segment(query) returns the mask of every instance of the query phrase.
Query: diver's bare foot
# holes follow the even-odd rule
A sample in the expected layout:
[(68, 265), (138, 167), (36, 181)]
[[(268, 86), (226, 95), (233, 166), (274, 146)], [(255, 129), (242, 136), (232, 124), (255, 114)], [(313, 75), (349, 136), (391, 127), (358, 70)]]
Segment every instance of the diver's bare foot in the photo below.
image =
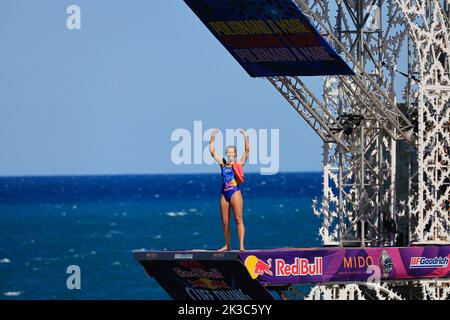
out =
[(230, 251), (230, 248), (227, 247), (227, 245), (225, 245), (221, 248), (217, 250), (220, 251)]
[(245, 251), (245, 248), (240, 248), (239, 251)]

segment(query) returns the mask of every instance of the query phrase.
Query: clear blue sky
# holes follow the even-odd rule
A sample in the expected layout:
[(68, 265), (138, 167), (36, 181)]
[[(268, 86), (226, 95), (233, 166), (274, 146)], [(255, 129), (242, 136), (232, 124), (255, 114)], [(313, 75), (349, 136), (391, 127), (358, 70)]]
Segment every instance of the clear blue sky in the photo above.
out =
[[(0, 175), (131, 174), (217, 172), (215, 165), (174, 165), (170, 157), (172, 148), (171, 133), (178, 128), (186, 128), (192, 132), (194, 120), (202, 120), (204, 128), (275, 128), (280, 130), (280, 171), (321, 171), (322, 142), (316, 134), (266, 80), (250, 78), (246, 73), (181, 0), (150, 1), (146, 0), (120, 1), (94, 0), (41, 0), (37, 1), (1, 0), (0, 8)], [(81, 30), (67, 30), (66, 25), (66, 7), (75, 3), (81, 7)], [(250, 165), (247, 170), (259, 172), (259, 165)]]

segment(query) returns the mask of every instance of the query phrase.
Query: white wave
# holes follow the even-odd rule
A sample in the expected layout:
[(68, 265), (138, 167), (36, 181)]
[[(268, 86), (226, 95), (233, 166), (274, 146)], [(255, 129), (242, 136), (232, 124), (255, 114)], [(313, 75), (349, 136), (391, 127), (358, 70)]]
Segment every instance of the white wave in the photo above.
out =
[(18, 291), (14, 291), (16, 292), (4, 292), (3, 295), (6, 296), (13, 297), (21, 295), (24, 292)]
[(188, 210), (191, 212), (196, 212), (197, 210), (197, 208), (192, 208)]
[(183, 216), (187, 215), (187, 212), (181, 211), (177, 212), (167, 212), (166, 215), (172, 217)]
[(156, 239), (160, 239), (163, 237), (160, 235), (156, 235), (152, 238), (156, 240)]
[(7, 258), (3, 258), (5, 259), (0, 260), (0, 263), (5, 264), (12, 262)]
[(111, 265), (113, 266), (120, 265), (120, 262), (118, 261), (114, 261), (116, 262), (112, 262)]
[(160, 196), (160, 194), (154, 194), (155, 199), (156, 198), (159, 198)]
[(193, 232), (192, 234), (193, 236), (197, 236), (201, 233), (199, 232)]

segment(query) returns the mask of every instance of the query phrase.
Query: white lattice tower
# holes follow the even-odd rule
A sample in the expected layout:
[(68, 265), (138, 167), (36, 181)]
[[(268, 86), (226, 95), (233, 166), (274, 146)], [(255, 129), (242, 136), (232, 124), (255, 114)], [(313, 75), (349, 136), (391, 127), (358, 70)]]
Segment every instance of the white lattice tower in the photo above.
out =
[[(396, 142), (384, 132), (380, 123), (374, 119), (363, 92), (341, 77), (326, 77), (324, 83), (324, 100), (328, 108), (341, 119), (347, 114), (361, 115), (365, 118), (358, 132), (353, 133), (350, 138), (355, 146), (352, 150), (344, 150), (335, 144), (325, 142), (323, 154), (324, 168), (324, 185), (322, 202), (319, 210), (314, 203), (314, 212), (323, 217), (323, 224), (319, 232), (325, 245), (338, 245), (343, 238), (348, 237), (351, 232), (356, 239), (362, 232), (356, 233), (356, 221), (361, 220), (366, 221), (365, 236), (375, 245), (393, 244), (393, 237), (385, 237), (383, 227), (383, 213), (394, 219), (396, 213), (395, 166)], [(339, 41), (358, 61), (366, 70), (369, 77), (378, 84), (381, 91), (386, 91), (395, 105), (395, 79), (400, 50), (407, 34), (402, 17), (394, 1), (354, 1), (336, 0), (338, 9), (336, 19), (331, 16), (328, 1), (316, 0), (308, 4), (315, 14), (339, 35)], [(375, 3), (377, 4), (374, 15), (379, 15), (378, 25), (368, 26), (370, 21), (362, 21), (365, 17), (373, 15), (360, 13), (365, 8), (370, 8)], [(350, 17), (359, 11), (358, 22)], [(382, 20), (388, 21), (384, 29), (381, 25)], [(362, 30), (358, 37), (358, 32), (350, 31)], [(370, 27), (374, 30), (366, 30)]]
[(450, 300), (450, 281), (440, 280), (421, 280), (420, 284), (422, 291), (422, 300)]
[[(421, 244), (449, 243), (449, 186), (450, 164), (448, 151), (450, 134), (449, 94), (450, 96), (448, 65), (449, 50), (448, 21), (439, 1), (387, 1), (389, 16), (387, 30), (382, 45), (377, 48), (375, 43), (372, 50), (381, 50), (384, 58), (388, 60), (387, 67), (388, 74), (380, 75), (383, 87), (395, 97), (395, 84), (398, 58), (403, 44), (409, 30), (415, 51), (408, 72), (409, 87), (403, 93), (412, 95), (404, 100), (409, 101), (416, 99), (412, 106), (418, 110), (418, 174), (412, 176), (410, 180), (419, 179), (416, 193), (412, 187), (408, 203), (409, 208), (417, 220), (415, 226), (410, 226), (413, 230), (417, 242)], [(324, 192), (321, 208), (317, 209), (313, 206), (315, 213), (324, 217), (323, 225), (319, 232), (325, 245), (337, 244), (340, 213), (339, 203), (344, 217), (349, 217), (353, 208), (348, 206), (350, 202), (346, 197), (342, 197), (343, 173), (352, 171), (355, 163), (348, 163), (345, 154), (336, 145), (324, 143)], [(391, 215), (394, 219), (400, 217), (403, 213), (395, 207), (395, 156), (396, 142), (385, 135), (381, 135), (381, 140), (376, 141), (382, 147), (371, 156), (387, 156), (379, 164), (379, 172), (383, 172), (383, 178), (391, 184), (383, 198), (377, 198), (381, 206), (389, 205)], [(364, 292), (359, 284), (347, 284), (339, 286), (315, 286), (306, 299), (365, 299)], [(416, 281), (422, 293), (422, 299), (449, 299), (450, 282), (446, 280), (436, 281)], [(337, 107), (340, 98), (350, 93), (339, 88), (339, 81), (332, 77), (326, 79), (324, 87), (324, 98), (328, 105)], [(388, 283), (383, 283), (380, 288), (375, 289), (377, 299), (396, 299), (401, 298)], [(328, 2), (315, 0), (314, 4), (319, 15), (329, 23)], [(414, 83), (413, 71), (417, 72), (421, 83)], [(346, 39), (341, 39), (344, 44)], [(410, 185), (415, 185), (413, 180)], [(412, 284), (403, 283), (407, 286)]]
[(409, 0), (396, 0), (400, 7), (406, 19), (412, 41), (413, 40), (418, 77), (419, 81), (416, 85), (416, 94), (414, 104), (418, 114), (418, 135), (417, 152), (418, 160), (417, 187), (410, 196), (408, 205), (411, 213), (416, 219), (412, 236), (415, 242), (419, 244), (450, 244), (449, 202), (450, 198), (450, 159), (449, 155), (450, 137), (450, 91), (449, 62), (450, 50), (448, 17), (443, 9), (443, 4), (439, 1)]
[(322, 286), (314, 286), (304, 300), (371, 300), (375, 299), (382, 300), (403, 300), (403, 297), (385, 283), (381, 284), (370, 284), (341, 284)]
[[(435, 300), (450, 300), (450, 281), (443, 279), (432, 279), (428, 280), (388, 283), (386, 282), (380, 283), (365, 283), (322, 285), (314, 286), (310, 291), (308, 295), (303, 298), (306, 300), (371, 300), (375, 299), (380, 300), (401, 300), (410, 299)], [(412, 295), (408, 290), (403, 290), (403, 294), (398, 291), (407, 286), (415, 291)]]

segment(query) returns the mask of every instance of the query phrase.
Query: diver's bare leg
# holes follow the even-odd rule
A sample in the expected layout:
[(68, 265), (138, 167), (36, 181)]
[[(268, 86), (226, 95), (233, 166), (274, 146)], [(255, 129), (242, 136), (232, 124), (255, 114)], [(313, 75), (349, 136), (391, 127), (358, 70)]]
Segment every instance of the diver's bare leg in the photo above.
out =
[(225, 240), (225, 245), (218, 251), (230, 251), (231, 249), (230, 238), (231, 238), (229, 221), (230, 215), (230, 209), (231, 209), (230, 205), (226, 200), (224, 196), (225, 195), (221, 195), (220, 204), (222, 223)]
[(230, 202), (231, 205), (233, 210), (237, 228), (239, 243), (239, 250), (243, 251), (245, 250), (244, 243), (245, 229), (243, 221), (243, 200), (241, 191), (239, 190), (232, 195)]

